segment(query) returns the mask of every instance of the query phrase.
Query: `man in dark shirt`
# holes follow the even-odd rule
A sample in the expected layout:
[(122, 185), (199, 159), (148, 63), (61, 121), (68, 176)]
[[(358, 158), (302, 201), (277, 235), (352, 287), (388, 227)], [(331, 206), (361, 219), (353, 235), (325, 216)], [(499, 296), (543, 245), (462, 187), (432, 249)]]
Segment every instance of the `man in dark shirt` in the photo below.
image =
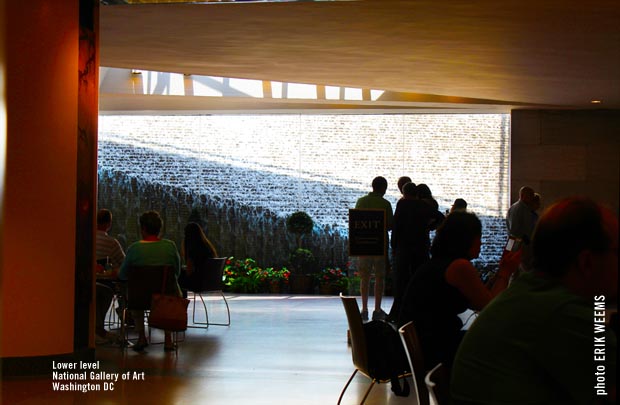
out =
[(416, 269), (428, 260), (430, 244), (429, 232), (434, 229), (443, 219), (443, 215), (432, 207), (426, 202), (417, 198), (415, 184), (409, 182), (403, 186), (403, 198), (398, 201), (395, 212), (391, 243), (394, 261), (393, 286), (394, 301), (388, 319), (396, 320), (399, 314), (401, 301), (407, 286)]

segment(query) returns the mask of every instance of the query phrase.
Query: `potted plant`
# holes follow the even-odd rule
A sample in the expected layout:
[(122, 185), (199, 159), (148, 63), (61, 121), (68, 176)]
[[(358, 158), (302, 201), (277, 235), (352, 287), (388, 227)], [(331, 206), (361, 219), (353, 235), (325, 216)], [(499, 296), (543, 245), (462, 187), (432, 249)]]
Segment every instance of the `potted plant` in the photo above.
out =
[(295, 293), (308, 294), (313, 292), (313, 279), (312, 275), (316, 261), (312, 252), (308, 249), (298, 248), (289, 256), (289, 262), (293, 272), (290, 278), (290, 284), (291, 292)]
[(262, 270), (253, 259), (249, 258), (242, 260), (236, 259), (233, 257), (229, 257), (225, 263), (223, 281), (227, 291), (245, 293), (256, 293), (260, 289), (261, 281), (261, 274)]
[(287, 230), (295, 234), (298, 249), (302, 248), (302, 240), (304, 235), (312, 232), (314, 225), (312, 218), (306, 213), (302, 211), (298, 211), (288, 216), (286, 222)]
[(290, 271), (285, 267), (278, 269), (271, 267), (263, 269), (263, 274), (267, 284), (268, 291), (271, 293), (280, 293), (283, 286), (288, 284), (290, 273)]
[(315, 276), (319, 284), (319, 290), (321, 294), (328, 295), (333, 295), (341, 293), (348, 293), (349, 284), (349, 280), (347, 276), (347, 270), (340, 267), (326, 267), (319, 271)]

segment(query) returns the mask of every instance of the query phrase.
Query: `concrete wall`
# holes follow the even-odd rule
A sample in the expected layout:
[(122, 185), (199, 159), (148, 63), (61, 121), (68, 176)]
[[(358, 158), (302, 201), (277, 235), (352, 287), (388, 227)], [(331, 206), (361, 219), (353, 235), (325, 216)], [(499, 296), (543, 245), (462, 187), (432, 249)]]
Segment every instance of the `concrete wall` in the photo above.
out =
[[(399, 195), (396, 185), (397, 178), (407, 174), (417, 183), (428, 183), (444, 211), (458, 197), (465, 198), (484, 223), (484, 246), (481, 262), (496, 262), (505, 239), (503, 216), (508, 206), (508, 168), (509, 116), (500, 114), (444, 115), (253, 115), (185, 116), (100, 116), (99, 182), (99, 204), (118, 211), (114, 216), (120, 227), (111, 231), (123, 234), (128, 244), (138, 238), (135, 222), (141, 208), (161, 206), (153, 187), (172, 197), (165, 197), (167, 211), (191, 195), (192, 203), (183, 202), (175, 212), (187, 212), (195, 204), (210, 210), (209, 229), (223, 255), (245, 256), (261, 259), (278, 260), (274, 256), (286, 258), (293, 242), (281, 224), (284, 217), (297, 210), (307, 211), (317, 223), (315, 235), (307, 241), (317, 254), (339, 263), (346, 260), (346, 238), (348, 209), (354, 207), (356, 199), (370, 191), (371, 180), (378, 175), (386, 177), (389, 183), (387, 198), (395, 205)], [(185, 214), (174, 213), (167, 227), (168, 236), (180, 242), (180, 231), (186, 220)], [(136, 199), (136, 193), (143, 195), (141, 200)], [(268, 243), (257, 232), (267, 236)]]
[(542, 195), (543, 205), (548, 205), (559, 198), (577, 194), (586, 195), (608, 205), (618, 212), (619, 187), (620, 124), (620, 110), (584, 111), (513, 110), (511, 117), (512, 124), (510, 193), (512, 202), (517, 201), (519, 188), (524, 185), (530, 185)]

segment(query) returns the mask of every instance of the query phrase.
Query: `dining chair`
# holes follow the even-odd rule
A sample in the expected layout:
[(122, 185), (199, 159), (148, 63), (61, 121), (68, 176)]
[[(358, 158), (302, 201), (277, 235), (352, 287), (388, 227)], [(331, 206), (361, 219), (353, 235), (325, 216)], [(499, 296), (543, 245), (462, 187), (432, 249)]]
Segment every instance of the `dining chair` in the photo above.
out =
[[(211, 325), (226, 326), (230, 326), (231, 322), (230, 311), (228, 303), (223, 291), (223, 274), (226, 258), (212, 258), (206, 260), (205, 264), (195, 269), (196, 274), (192, 276), (190, 285), (188, 291), (193, 293), (192, 318), (192, 323), (187, 326), (191, 328), (207, 328)], [(203, 296), (210, 293), (218, 293), (223, 299), (227, 313), (227, 319), (226, 323), (218, 323), (210, 322), (206, 303)], [(205, 312), (205, 321), (196, 320), (196, 296), (199, 297)]]
[(447, 405), (451, 404), (449, 389), (449, 380), (448, 371), (442, 363), (439, 363), (427, 373), (424, 380), (432, 401), (433, 401), (434, 405)]
[(425, 381), (425, 371), (424, 360), (419, 340), (413, 322), (411, 321), (401, 327), (399, 330), (400, 337), (402, 341), (413, 376), (414, 385), (419, 405), (429, 405), (429, 393)]
[[(375, 384), (391, 382), (391, 379), (379, 379), (369, 370), (369, 354), (367, 341), (359, 308), (355, 297), (343, 296), (341, 293), (340, 297), (344, 307), (348, 322), (353, 364), (355, 369), (341, 392), (338, 402), (340, 404), (345, 393), (355, 375), (359, 372), (371, 380), (371, 382), (362, 399), (361, 404), (365, 402)], [(398, 375), (398, 379), (406, 378), (410, 373)]]
[[(178, 295), (178, 288), (174, 268), (171, 266), (162, 265), (158, 266), (131, 266), (127, 273), (126, 304), (123, 310), (123, 319), (121, 323), (122, 336), (128, 341), (128, 331), (126, 325), (127, 311), (145, 311), (145, 317), (142, 319), (135, 319), (135, 322), (143, 322), (147, 316), (146, 314), (151, 308), (152, 295), (155, 293), (161, 293), (164, 276), (166, 276), (164, 293), (170, 295)], [(173, 332), (175, 347), (177, 342), (177, 332)], [(151, 337), (151, 332), (149, 326), (149, 342)]]

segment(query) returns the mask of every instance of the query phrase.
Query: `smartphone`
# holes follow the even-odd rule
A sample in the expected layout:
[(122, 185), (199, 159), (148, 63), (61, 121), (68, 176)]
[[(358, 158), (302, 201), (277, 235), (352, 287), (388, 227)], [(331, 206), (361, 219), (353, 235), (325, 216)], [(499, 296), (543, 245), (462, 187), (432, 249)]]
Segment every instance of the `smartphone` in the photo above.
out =
[(518, 250), (521, 246), (522, 242), (522, 239), (510, 236), (506, 244), (505, 249), (507, 251), (514, 251)]

